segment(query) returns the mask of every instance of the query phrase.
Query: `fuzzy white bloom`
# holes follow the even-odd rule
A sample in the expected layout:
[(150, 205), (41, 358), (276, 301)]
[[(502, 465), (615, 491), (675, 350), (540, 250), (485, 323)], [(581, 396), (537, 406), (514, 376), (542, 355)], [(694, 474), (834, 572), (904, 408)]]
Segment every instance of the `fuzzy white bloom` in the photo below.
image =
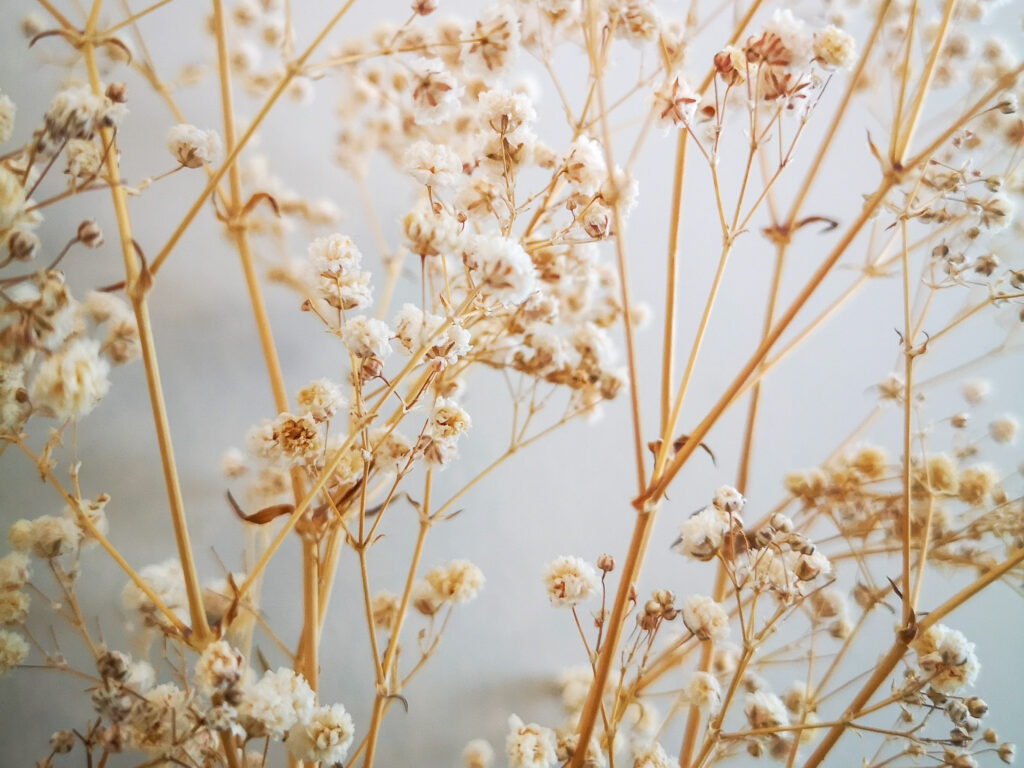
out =
[(721, 701), (721, 688), (717, 678), (707, 672), (696, 671), (690, 679), (686, 688), (686, 698), (693, 705), (702, 710), (716, 710)]
[(671, 83), (666, 83), (656, 89), (652, 93), (652, 108), (656, 125), (663, 129), (667, 129), (676, 126), (689, 126), (693, 124), (701, 97), (693, 90), (687, 80), (676, 77)]
[(574, 605), (591, 597), (601, 587), (595, 568), (581, 558), (572, 556), (561, 556), (550, 562), (546, 567), (543, 578), (551, 604), (558, 607)]
[(335, 233), (312, 241), (307, 250), (316, 288), (322, 298), (332, 306), (346, 310), (367, 307), (372, 303), (371, 274), (361, 269), (362, 255), (350, 237)]
[(813, 51), (813, 41), (807, 32), (805, 23), (794, 16), (790, 9), (777, 9), (770, 20), (765, 26), (765, 31), (776, 36), (789, 53), (790, 65), (798, 67), (806, 65), (810, 61)]
[(833, 25), (828, 25), (825, 29), (815, 35), (813, 47), (814, 54), (824, 67), (831, 69), (850, 69), (856, 60), (856, 45), (853, 37), (844, 31)]
[(0, 629), (0, 675), (4, 675), (13, 668), (23, 663), (29, 654), (29, 645), (22, 636), (16, 632)]
[(980, 664), (974, 652), (975, 644), (968, 641), (962, 633), (941, 624), (935, 624), (919, 635), (911, 645), (918, 655), (918, 662), (926, 676), (931, 687), (943, 694), (956, 694), (966, 686), (973, 685), (980, 670)]
[(241, 678), (244, 670), (242, 654), (227, 642), (222, 639), (209, 644), (203, 651), (196, 663), (194, 670), (194, 678), (196, 685), (203, 694), (211, 696), (218, 691), (224, 691), (235, 685)]
[(286, 744), (290, 754), (294, 759), (311, 763), (319, 762), (325, 765), (333, 765), (343, 762), (354, 739), (354, 725), (350, 715), (340, 703), (328, 706), (321, 706), (316, 708), (307, 722), (303, 722), (289, 731)]
[(72, 419), (76, 420), (92, 411), (109, 389), (109, 363), (99, 355), (99, 343), (90, 339), (73, 339), (63, 349), (47, 358), (40, 366), (31, 384), (30, 397), (34, 408), (44, 415), (61, 420)]
[(460, 242), (462, 233), (459, 221), (443, 209), (438, 212), (433, 211), (425, 199), (404, 215), (401, 222), (404, 236), (409, 249), (420, 256), (446, 256), (456, 251)]
[(965, 400), (971, 405), (978, 405), (988, 397), (991, 392), (991, 385), (989, 381), (982, 379), (972, 379), (963, 383), (961, 387), (961, 393)]
[(19, 520), (12, 525), (8, 533), (9, 540), (15, 550), (22, 553), (30, 552), (37, 557), (47, 559), (61, 556), (74, 550), (78, 545), (81, 534), (76, 524), (68, 518), (45, 515), (32, 520)]
[(243, 696), (238, 708), (240, 717), (247, 722), (246, 729), (251, 734), (265, 733), (273, 739), (280, 739), (297, 724), (309, 722), (315, 708), (315, 695), (304, 678), (290, 669), (280, 668), (273, 672), (268, 672), (256, 682), (243, 685)]
[(215, 130), (205, 130), (189, 124), (179, 124), (172, 127), (168, 132), (167, 145), (170, 152), (181, 165), (190, 168), (198, 168), (212, 163), (219, 157), (222, 147), (220, 138)]
[(312, 380), (308, 385), (299, 390), (296, 395), (296, 406), (300, 415), (309, 415), (316, 423), (331, 419), (341, 408), (345, 407), (346, 402), (338, 385), (326, 378)]
[(495, 756), (494, 751), (490, 744), (486, 740), (480, 739), (475, 739), (468, 742), (462, 752), (462, 758), (465, 768), (489, 768), (493, 762)]
[(0, 92), (0, 144), (4, 143), (9, 140), (13, 132), (16, 113), (16, 105), (7, 95)]
[(48, 141), (55, 147), (65, 139), (76, 138), (88, 139), (92, 137), (98, 128), (118, 126), (128, 112), (124, 104), (115, 102), (104, 95), (94, 95), (89, 86), (73, 86), (60, 91), (55, 95), (48, 108), (44, 118)]
[(463, 87), (440, 59), (419, 57), (413, 60), (410, 65), (413, 75), (412, 97), (415, 117), (417, 122), (428, 125), (442, 123), (454, 117), (459, 108)]
[(475, 235), (469, 239), (463, 255), (464, 261), (485, 289), (484, 294), (505, 305), (516, 305), (522, 303), (536, 288), (536, 271), (530, 257), (518, 242), (499, 234)]
[(475, 598), (482, 587), (485, 579), (481, 570), (475, 565), (467, 560), (456, 559), (445, 565), (436, 567), (427, 572), (425, 580), (433, 589), (436, 594), (443, 602), (461, 603), (467, 602)]
[(65, 173), (74, 179), (85, 179), (98, 174), (100, 170), (103, 158), (100, 148), (94, 140), (86, 139), (70, 139), (67, 144), (65, 150), (66, 163)]
[[(183, 573), (180, 562), (176, 559), (170, 559), (160, 563), (146, 566), (139, 571), (140, 578), (160, 599), (169, 610), (186, 615), (188, 605)], [(139, 613), (146, 622), (162, 623), (166, 620), (150, 599), (133, 581), (129, 581), (122, 590), (121, 601), (125, 610), (130, 613)]]
[(571, 143), (563, 161), (563, 165), (566, 179), (578, 194), (591, 195), (597, 192), (604, 180), (607, 174), (604, 152), (598, 142), (586, 136), (580, 136)]
[(722, 545), (726, 534), (730, 529), (730, 517), (717, 508), (713, 504), (705, 507), (689, 517), (680, 525), (678, 538), (672, 548), (680, 554), (703, 561), (713, 558)]
[(743, 496), (735, 487), (724, 485), (717, 489), (714, 495), (712, 503), (718, 509), (731, 515), (738, 515), (742, 510), (747, 500)]
[(152, 755), (160, 754), (176, 743), (182, 733), (188, 733), (193, 724), (190, 695), (170, 682), (157, 686), (149, 691), (132, 707), (127, 731), (128, 741), (134, 746)]
[(751, 693), (748, 693), (745, 700), (744, 714), (752, 728), (769, 728), (789, 725), (788, 714), (784, 704), (777, 695), (768, 691), (762, 690)]
[(388, 357), (392, 351), (390, 344), (392, 333), (387, 324), (382, 321), (364, 316), (356, 316), (345, 322), (341, 329), (342, 340), (351, 354), (358, 358), (376, 358), (382, 360)]
[(509, 730), (506, 741), (506, 750), (510, 768), (550, 768), (556, 764), (557, 760), (556, 748), (557, 744), (555, 732), (551, 729), (533, 723), (526, 725), (517, 715), (511, 715), (508, 722)]
[(520, 42), (519, 21), (514, 9), (504, 4), (499, 4), (485, 10), (469, 35), (474, 41), (465, 50), (465, 64), (468, 71), (488, 81), (492, 81), (508, 70), (516, 60)]
[(459, 156), (446, 145), (420, 140), (410, 145), (404, 154), (402, 164), (405, 171), (420, 184), (436, 188), (451, 188), (462, 173), (463, 165)]
[[(97, 543), (97, 539), (92, 536), (91, 529), (95, 529), (100, 535), (105, 536), (110, 528), (105, 509), (110, 497), (106, 494), (100, 494), (95, 500), (82, 500), (77, 503), (77, 510), (69, 505), (64, 505), (63, 516), (74, 523), (80, 529), (80, 535), (86, 544), (91, 545)], [(85, 524), (80, 518), (87, 518), (91, 526)]]
[(0, 592), (0, 625), (7, 626), (15, 626), (23, 624), (28, 616), (30, 601), (29, 594), (18, 590), (5, 590)]
[(10, 228), (21, 214), (26, 202), (25, 188), (21, 183), (19, 176), (0, 163), (0, 231)]
[(576, 326), (573, 330), (570, 340), (571, 344), (585, 362), (604, 368), (608, 366), (613, 362), (615, 355), (615, 346), (607, 331), (589, 320)]
[(243, 476), (247, 471), (244, 454), (237, 448), (229, 448), (223, 455), (221, 459), (220, 466), (221, 474), (228, 478), (235, 478)]
[(633, 768), (672, 768), (678, 764), (676, 760), (669, 757), (659, 742), (653, 742), (649, 745), (645, 746), (635, 746), (633, 750)]
[(425, 355), (432, 359), (442, 359), (448, 365), (453, 364), (471, 349), (471, 335), (467, 330), (456, 324), (450, 324), (442, 334), (438, 332), (445, 322), (443, 317), (425, 312), (413, 304), (406, 303), (392, 321), (396, 339), (406, 353), (411, 354), (428, 341), (432, 344)]
[(494, 131), (507, 134), (514, 132), (522, 125), (531, 123), (536, 120), (536, 112), (529, 96), (525, 93), (509, 91), (501, 88), (494, 88), (481, 93), (478, 100), (481, 117)]
[(990, 422), (988, 426), (988, 430), (991, 437), (996, 443), (1011, 444), (1015, 442), (1019, 429), (1019, 423), (1015, 418), (1009, 415), (1005, 415)]
[(26, 584), (31, 575), (31, 565), (28, 556), (23, 552), (14, 551), (0, 559), (0, 590), (18, 590)]
[(684, 601), (681, 608), (683, 624), (700, 640), (723, 641), (729, 636), (729, 621), (728, 614), (721, 604), (709, 597), (698, 595), (690, 595)]
[(446, 440), (455, 438), (466, 433), (471, 426), (471, 419), (468, 413), (457, 403), (451, 399), (439, 396), (435, 400), (428, 422), (428, 433), (436, 440)]

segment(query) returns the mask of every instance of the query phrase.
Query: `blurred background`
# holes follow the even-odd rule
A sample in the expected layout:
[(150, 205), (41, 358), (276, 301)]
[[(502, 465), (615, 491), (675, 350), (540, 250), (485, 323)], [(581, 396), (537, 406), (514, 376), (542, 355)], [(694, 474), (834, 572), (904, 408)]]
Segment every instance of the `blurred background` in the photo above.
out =
[[(549, 607), (540, 579), (545, 563), (560, 554), (623, 556), (633, 522), (634, 478), (628, 400), (623, 394), (593, 423), (575, 422), (510, 460), (462, 498), (463, 513), (427, 537), (424, 568), (458, 557), (480, 564), (488, 581), (479, 599), (457, 610), (435, 658), (406, 692), (408, 713), (393, 707), (384, 725), (379, 764), (455, 765), (467, 739), (485, 737), (501, 753), (509, 714), (553, 726), (562, 720), (554, 676), (586, 660), (569, 614)], [(219, 472), (220, 457), (274, 410), (238, 259), (208, 207), (195, 220), (162, 270), (150, 300), (160, 367), (191, 532), (204, 581), (242, 566), (243, 536), (223, 494), (231, 485)], [(751, 519), (781, 500), (784, 472), (821, 463), (877, 403), (876, 385), (901, 362), (896, 328), (903, 326), (899, 275), (874, 280), (772, 373), (765, 383), (747, 499)], [(84, 495), (108, 494), (112, 538), (137, 568), (173, 556), (173, 542), (142, 368), (138, 361), (114, 370), (110, 395), (76, 429)], [(343, 213), (336, 229), (352, 237), (372, 265), (375, 251), (363, 202), (347, 174), (333, 160), (340, 90), (333, 76), (315, 82), (307, 104), (284, 99), (263, 123), (253, 150), (271, 157), (271, 172), (307, 199), (330, 199)], [(637, 335), (641, 410), (647, 435), (656, 430), (664, 291), (664, 263), (675, 137), (652, 133), (636, 163), (641, 199), (625, 233), (633, 299), (649, 304), (653, 320)], [(773, 250), (758, 232), (762, 215), (736, 245), (681, 421), (682, 431), (698, 422), (759, 341)], [(677, 478), (660, 513), (639, 590), (710, 593), (714, 569), (696, 566), (669, 551), (679, 523), (724, 483), (735, 483), (746, 401), (728, 412), (707, 439), (718, 465), (699, 452)], [(1000, 583), (947, 620), (976, 643), (982, 669), (975, 689), (992, 707), (987, 723), (1008, 740), (1024, 738), (1019, 636), (1024, 620), (1021, 596)], [(47, 753), (47, 738), (57, 728), (84, 727), (92, 712), (77, 682), (46, 669), (21, 669), (0, 680), (0, 764), (29, 765)], [(202, 78), (174, 94), (189, 123), (221, 129), (213, 39), (205, 32), (206, 5), (178, 0), (142, 19), (138, 26), (159, 75), (173, 81), (185, 64), (201, 64)], [(372, 691), (355, 558), (343, 556), (323, 638), (321, 698), (349, 708), (360, 736), (369, 720)], [(17, 20), (43, 11), (28, 0), (6, 0), (0, 30), (0, 88), (19, 106), (14, 142), (26, 141), (66, 73), (69, 47), (58, 39), (42, 39), (30, 51)], [(719, 246), (707, 168), (694, 161), (688, 170), (682, 227), (678, 335), (683, 361), (713, 273)], [(878, 177), (864, 134), (885, 135), (889, 105), (866, 103), (847, 121), (806, 212), (851, 220)], [(270, 284), (265, 295), (290, 395), (314, 377), (343, 381), (346, 359), (290, 292)], [(75, 296), (123, 277), (108, 194), (92, 191), (51, 209), (39, 233), (46, 253), (60, 249), (84, 217), (98, 218), (108, 242), (97, 251), (78, 250), (63, 263)], [(461, 487), (505, 449), (510, 412), (505, 384), (498, 375), (478, 375), (463, 399), (475, 426), (460, 444), (461, 459), (436, 477), (437, 499)], [(918, 413), (938, 449), (949, 446), (948, 416), (964, 407), (957, 388), (965, 378), (982, 376), (994, 383), (992, 400), (976, 409), (976, 429), (1021, 403), (1022, 356), (1016, 351), (948, 377), (928, 391)], [(128, 81), (130, 113), (119, 132), (123, 173), (129, 182), (171, 170), (164, 137), (175, 121), (139, 76), (120, 65), (106, 77)], [(136, 240), (152, 256), (205, 184), (201, 171), (182, 171), (129, 201)], [(99, 549), (85, 553), (81, 586), (87, 612), (113, 648), (125, 643), (119, 597), (125, 578)], [(8, 450), (0, 461), (0, 523), (61, 510), (24, 456)], [(294, 644), (301, 616), (297, 542), (291, 540), (272, 566), (262, 602), (272, 626), (296, 628), (282, 639)], [(399, 592), (416, 533), (413, 511), (399, 507), (382, 528), (386, 538), (369, 559), (373, 586)], [(398, 220), (414, 200), (414, 188), (379, 156), (370, 160), (369, 192), (392, 249), (398, 242)], [(951, 370), (1006, 332), (984, 317), (919, 360), (923, 378)], [(570, 137), (544, 69), (524, 53), (517, 70), (537, 87), (540, 137), (560, 152)], [(364, 36), (383, 20), (400, 25), (409, 15), (408, 2), (357, 2), (313, 61), (347, 38)], [(787, 270), (782, 300), (785, 305), (837, 238), (830, 233), (803, 235)], [(853, 280), (869, 245), (864, 236), (797, 319), (798, 329), (830, 304)], [(844, 83), (829, 88), (777, 196), (786, 206)], [(686, 57), (695, 78), (705, 71), (731, 20), (729, 11), (715, 18)], [(295, 38), (302, 48), (335, 9), (336, 3), (296, 3)], [(567, 45), (555, 54), (572, 102), (579, 103), (586, 80), (585, 57)], [(865, 436), (899, 458), (902, 412), (890, 407)], [(639, 95), (616, 118), (619, 157), (628, 152), (647, 106)], [(637, 55), (620, 43), (609, 75), (612, 93), (635, 82)], [(878, 643), (862, 643), (849, 673), (861, 672), (887, 643), (890, 617), (876, 614)], [(923, 611), (961, 584), (957, 575), (936, 573), (923, 591)], [(1005, 28), (1010, 47), (1021, 48), (1020, 19), (1004, 8), (978, 35)], [(1010, 473), (1020, 460), (1019, 447), (983, 445), (982, 455)], [(299, 258), (316, 231), (290, 231), (287, 246)], [(816, 26), (826, 21), (821, 6), (809, 2), (795, 9)], [(442, 2), (439, 13), (469, 17), (477, 4)], [(737, 178), (740, 155), (722, 153), (722, 177)], [(405, 280), (392, 306), (419, 296), (418, 280)], [(239, 93), (236, 104), (242, 125), (260, 103)], [(663, 15), (684, 18), (689, 2), (659, 5)], [(111, 23), (125, 15), (118, 3), (108, 2), (103, 15)], [(69, 659), (84, 661), (74, 641), (63, 634)], [(38, 446), (47, 425), (38, 418), (31, 433)], [(663, 743), (674, 754), (682, 736), (669, 733)], [(850, 11), (850, 32), (860, 36), (864, 24)], [(846, 735), (845, 747), (859, 756), (857, 737)], [(941, 91), (936, 110), (956, 102)], [(273, 647), (267, 642), (260, 647), (276, 667)], [(45, 637), (47, 623), (37, 617), (33, 626)], [(963, 295), (935, 315), (956, 310)], [(58, 452), (63, 475), (69, 453)]]

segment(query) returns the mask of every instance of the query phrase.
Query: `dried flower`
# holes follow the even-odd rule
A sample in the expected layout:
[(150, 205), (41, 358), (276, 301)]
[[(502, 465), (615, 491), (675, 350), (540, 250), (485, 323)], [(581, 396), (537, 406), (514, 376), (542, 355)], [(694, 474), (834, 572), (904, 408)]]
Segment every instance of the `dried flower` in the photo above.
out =
[(218, 640), (206, 646), (195, 665), (194, 676), (195, 683), (201, 692), (208, 696), (212, 696), (216, 691), (223, 691), (235, 685), (241, 678), (244, 670), (242, 654), (227, 642), (223, 640)]
[(61, 420), (76, 420), (92, 411), (109, 390), (109, 364), (99, 356), (99, 343), (89, 339), (73, 339), (60, 351), (47, 358), (38, 369), (30, 387), (30, 397), (34, 408), (42, 414)]
[(317, 707), (307, 721), (300, 722), (298, 726), (289, 730), (287, 744), (289, 753), (294, 759), (313, 763), (321, 762), (327, 766), (343, 762), (354, 739), (354, 726), (351, 716), (340, 703), (334, 705)]
[(475, 739), (468, 742), (462, 752), (462, 758), (465, 768), (489, 768), (493, 762), (495, 756), (493, 749), (487, 741), (482, 739)]
[(204, 130), (189, 124), (177, 124), (168, 131), (167, 144), (169, 151), (182, 166), (189, 168), (197, 168), (213, 163), (219, 156), (222, 150), (221, 139), (215, 130)]
[(551, 768), (557, 762), (555, 733), (550, 729), (534, 723), (526, 725), (517, 715), (512, 715), (508, 720), (509, 732), (506, 742), (506, 750), (510, 768)]
[(484, 582), (483, 572), (477, 566), (466, 560), (454, 560), (443, 566), (439, 566), (428, 571), (425, 577), (426, 582), (432, 587), (435, 593), (442, 602), (457, 603), (467, 602), (476, 597)]
[[(309, 723), (315, 708), (315, 695), (303, 677), (287, 668), (280, 668), (273, 672), (268, 672), (255, 683), (243, 683), (243, 697), (238, 707), (239, 715), (248, 732), (254, 734), (265, 733), (274, 739), (279, 739), (298, 723)], [(351, 722), (349, 722), (349, 733), (351, 733)]]
[(849, 69), (854, 63), (856, 59), (855, 42), (852, 36), (833, 25), (828, 25), (825, 29), (815, 35), (813, 49), (815, 57), (821, 62), (824, 67), (831, 69)]
[(570, 556), (562, 556), (552, 561), (547, 565), (543, 578), (551, 604), (558, 607), (574, 605), (592, 596), (599, 588), (599, 581), (595, 568), (581, 558)]
[(29, 648), (28, 644), (20, 634), (16, 632), (0, 629), (0, 675), (4, 675), (13, 668), (23, 663), (28, 656)]
[(684, 625), (700, 640), (712, 640), (717, 642), (727, 639), (729, 635), (729, 621), (728, 614), (720, 604), (709, 597), (697, 595), (689, 595), (682, 604), (682, 617)]

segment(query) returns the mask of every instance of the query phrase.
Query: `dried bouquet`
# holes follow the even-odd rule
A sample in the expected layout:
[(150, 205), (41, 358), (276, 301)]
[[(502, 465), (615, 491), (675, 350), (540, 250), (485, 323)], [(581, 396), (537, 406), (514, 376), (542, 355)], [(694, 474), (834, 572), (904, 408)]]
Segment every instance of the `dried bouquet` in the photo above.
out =
[[(430, 700), (416, 679), (459, 625), (449, 620), (480, 594), (486, 571), (466, 559), (429, 563), (423, 543), (460, 525), (463, 502), (503, 464), (586, 483), (587, 467), (540, 459), (547, 436), (604, 408), (628, 411), (632, 434), (611, 460), (636, 486), (602, 510), (549, 510), (586, 527), (601, 515), (630, 516), (633, 534), (596, 557), (561, 556), (523, 580), (523, 601), (550, 601), (579, 645), (576, 658), (559, 658), (562, 712), (557, 720), (507, 710), (507, 730), (468, 742), (460, 758), (468, 768), (701, 767), (720, 763), (968, 767), (1014, 760), (1013, 733), (997, 734), (980, 688), (1016, 685), (1022, 666), (980, 679), (976, 627), (958, 624), (957, 609), (986, 591), (1022, 592), (1024, 505), (1013, 448), (1019, 424), (990, 394), (985, 367), (1020, 360), (1024, 273), (1014, 204), (1024, 191), (1019, 62), (995, 28), (1021, 22), (992, 0), (845, 0), (781, 3), (756, 0), (504, 0), (492, 6), (424, 0), (363, 12), (356, 2), (41, 0), (23, 9), (17, 57), (63, 79), (37, 113), (0, 92), (0, 442), (9, 551), (0, 562), (0, 674), (58, 677), (87, 707), (80, 721), (49, 723), (38, 766), (371, 766), (404, 738), (401, 709)], [(225, 447), (217, 504), (239, 533), (230, 541), (200, 541), (180, 479), (158, 356), (174, 329), (152, 322), (151, 307), (190, 298), (161, 291), (164, 265), (209, 257), (217, 249), (239, 262), (272, 399), (245, 435), (226, 432), (211, 401), (206, 439)], [(879, 370), (860, 426), (818, 424), (832, 449), (812, 466), (775, 479), (781, 498), (750, 480), (752, 461), (772, 446), (754, 433), (776, 404), (828, 396), (837, 361), (891, 351), (896, 366)], [(162, 474), (144, 523), (165, 550), (157, 563), (140, 562), (115, 487), (95, 487), (103, 465), (78, 443), (119, 407), (118, 366), (142, 369)], [(314, 96), (335, 106), (334, 145), (308, 150), (333, 157), (364, 206), (352, 211), (305, 192), (288, 159), (305, 149), (300, 106)], [(313, 380), (293, 387), (276, 345), (301, 342), (272, 332), (268, 302), (299, 312), (307, 335), (330, 341)], [(509, 437), (474, 473), (447, 472), (465, 448), (475, 402)], [(721, 299), (734, 286), (761, 326), (728, 349), (708, 340), (732, 320)], [(95, 621), (104, 597), (89, 573), (112, 562), (121, 571), (120, 622)], [(819, 337), (828, 351), (800, 364), (803, 387), (767, 396), (761, 386)], [(847, 307), (881, 318), (886, 333), (837, 334), (829, 321)], [(366, 688), (325, 695), (325, 673), (349, 664), (368, 670)], [(138, 93), (160, 105), (163, 134), (132, 134)], [(342, 648), (324, 620), (342, 606), (366, 643)], [(256, 140), (271, 116), (296, 111), (289, 146)], [(688, 576), (646, 583), (640, 571), (648, 555), (673, 559)], [(196, 220), (215, 221), (224, 236), (197, 253), (182, 241)], [(271, 586), (291, 577), (300, 588), (300, 621), (294, 627)], [(202, 48), (156, 39), (169, 15), (190, 24)], [(733, 448), (720, 423), (730, 410), (743, 422)], [(150, 199), (167, 230), (137, 224)], [(382, 562), (404, 575), (394, 584), (372, 583)], [(675, 542), (651, 535), (659, 515), (673, 526)], [(458, 755), (421, 755), (424, 765), (457, 765)], [(717, 381), (714, 398), (699, 405), (694, 386)], [(10, 500), (32, 480), (31, 507)], [(67, 212), (87, 203), (97, 214), (83, 220)], [(411, 553), (384, 532), (412, 535)], [(387, 201), (372, 181), (391, 173)], [(215, 549), (219, 571), (196, 555)], [(13, 700), (3, 711), (20, 728)], [(358, 577), (337, 579), (346, 562)]]

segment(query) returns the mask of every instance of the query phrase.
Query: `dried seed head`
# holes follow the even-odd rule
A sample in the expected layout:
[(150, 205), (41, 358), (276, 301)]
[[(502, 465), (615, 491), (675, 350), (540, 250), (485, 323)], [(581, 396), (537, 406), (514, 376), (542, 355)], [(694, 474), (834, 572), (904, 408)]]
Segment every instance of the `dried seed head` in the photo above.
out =
[(598, 569), (606, 573), (613, 571), (615, 566), (614, 558), (609, 554), (605, 553), (598, 556), (596, 563)]
[(77, 232), (77, 240), (88, 248), (97, 248), (104, 242), (102, 233), (96, 221), (92, 219), (87, 219), (80, 223)]

